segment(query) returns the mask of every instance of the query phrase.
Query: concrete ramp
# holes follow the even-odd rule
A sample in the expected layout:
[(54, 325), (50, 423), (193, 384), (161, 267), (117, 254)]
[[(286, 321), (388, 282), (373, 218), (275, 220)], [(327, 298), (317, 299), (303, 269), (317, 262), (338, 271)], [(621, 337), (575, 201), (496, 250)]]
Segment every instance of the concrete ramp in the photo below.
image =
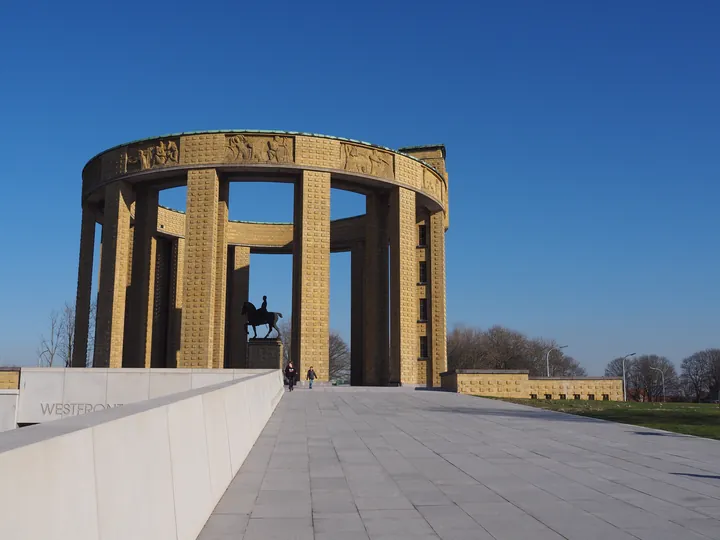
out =
[(0, 538), (4, 540), (146, 540), (195, 540), (216, 505), (244, 461), (283, 395), (282, 375), (277, 369), (247, 377), (167, 396), (0, 433)]

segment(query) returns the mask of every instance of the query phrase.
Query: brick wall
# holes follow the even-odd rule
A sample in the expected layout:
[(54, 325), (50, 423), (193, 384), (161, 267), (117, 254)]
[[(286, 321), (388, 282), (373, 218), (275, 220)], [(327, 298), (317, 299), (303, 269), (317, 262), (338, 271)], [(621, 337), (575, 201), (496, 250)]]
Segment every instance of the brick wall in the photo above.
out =
[(20, 369), (0, 369), (0, 389), (5, 390), (19, 389)]
[(603, 400), (603, 395), (607, 395), (610, 401), (622, 401), (622, 379), (600, 377), (596, 378), (529, 378), (528, 372), (504, 371), (460, 370), (456, 372), (442, 373), (442, 389), (465, 394), (494, 397), (517, 398), (530, 398), (534, 395), (539, 399), (545, 399), (546, 394), (551, 396), (551, 399), (560, 399), (564, 395), (566, 399), (574, 399), (577, 394), (580, 400), (589, 400), (591, 395), (596, 400)]

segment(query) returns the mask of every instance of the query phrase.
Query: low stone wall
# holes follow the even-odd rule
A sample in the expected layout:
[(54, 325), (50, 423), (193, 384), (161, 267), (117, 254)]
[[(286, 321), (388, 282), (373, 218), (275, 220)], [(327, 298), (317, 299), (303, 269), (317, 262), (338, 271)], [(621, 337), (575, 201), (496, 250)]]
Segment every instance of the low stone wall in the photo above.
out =
[(246, 377), (266, 370), (236, 369), (210, 369), (152, 368), (148, 369), (118, 368), (22, 368), (20, 380), (20, 394), (17, 413), (17, 424), (30, 424), (52, 421), (69, 416), (75, 416), (173, 394)]
[(598, 377), (563, 378), (530, 378), (527, 370), (455, 370), (441, 374), (441, 382), (443, 390), (466, 394), (513, 398), (520, 398), (557, 399), (604, 400), (621, 401), (623, 397), (622, 378)]
[(19, 390), (15, 389), (0, 389), (0, 432), (11, 430), (17, 427), (16, 419)]
[(239, 469), (283, 394), (282, 373), (274, 370), (189, 391), (15, 430), (0, 434), (0, 505), (3, 517), (0, 521), (0, 539), (84, 540), (195, 540), (221, 496)]

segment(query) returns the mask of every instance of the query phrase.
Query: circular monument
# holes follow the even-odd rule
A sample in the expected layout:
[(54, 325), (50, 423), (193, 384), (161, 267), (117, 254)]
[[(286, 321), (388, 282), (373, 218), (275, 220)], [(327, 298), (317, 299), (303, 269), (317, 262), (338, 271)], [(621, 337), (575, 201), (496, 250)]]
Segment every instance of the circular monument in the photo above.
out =
[[(445, 235), (448, 225), (448, 184), (444, 145), (401, 148), (397, 151), (363, 142), (315, 134), (269, 131), (212, 131), (174, 134), (127, 143), (102, 152), (88, 162), (82, 173), (82, 215), (73, 366), (84, 367), (86, 362), (96, 222), (102, 225), (93, 367), (247, 368), (248, 364), (246, 326), (248, 314), (249, 261), (251, 253), (291, 253), (293, 257), (292, 358), (298, 368), (312, 364), (320, 381), (328, 379), (330, 252), (351, 251), (351, 384), (361, 385), (440, 384), (440, 373), (446, 370)], [(282, 182), (294, 184), (294, 223), (280, 224), (228, 221), (229, 182)], [(356, 192), (366, 197), (366, 214), (330, 221), (330, 187)], [(187, 185), (186, 213), (158, 206), (159, 190)]]

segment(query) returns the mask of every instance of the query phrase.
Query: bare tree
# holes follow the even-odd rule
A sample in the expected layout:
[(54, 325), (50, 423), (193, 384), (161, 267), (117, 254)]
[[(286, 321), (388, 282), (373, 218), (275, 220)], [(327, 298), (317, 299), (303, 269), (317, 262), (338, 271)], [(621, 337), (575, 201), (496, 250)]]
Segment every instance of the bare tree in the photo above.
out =
[(292, 357), (291, 354), (291, 324), (287, 321), (283, 321), (278, 325), (281, 333), (281, 341), (283, 345), (283, 366), (287, 365)]
[(59, 358), (63, 362), (65, 367), (70, 367), (72, 362), (73, 353), (75, 346), (75, 306), (66, 302), (60, 314), (61, 324), (63, 331), (60, 339)]
[[(531, 376), (543, 376), (547, 374), (546, 355), (548, 350), (558, 345), (556, 341), (539, 338), (530, 339), (520, 332), (499, 326), (495, 326), (485, 331), (464, 327), (455, 327), (448, 336), (448, 369), (517, 369), (528, 370)], [(552, 376), (585, 376), (586, 372), (577, 360), (563, 354), (561, 350), (554, 349), (550, 357), (550, 372)]]
[(633, 369), (631, 373), (631, 379), (636, 391), (636, 399), (651, 401), (658, 401), (662, 398), (663, 392), (662, 382), (663, 378), (656, 370), (660, 370), (663, 374), (665, 383), (665, 390), (667, 395), (674, 395), (676, 392), (678, 378), (675, 367), (669, 359), (665, 357), (652, 354), (639, 356), (633, 364)]
[(487, 368), (484, 350), (484, 336), (482, 331), (478, 329), (469, 328), (458, 326), (451, 331), (447, 338), (448, 369), (467, 369), (474, 368), (476, 369)]
[(705, 356), (708, 363), (709, 371), (709, 391), (712, 397), (715, 398), (720, 399), (720, 349), (714, 348), (702, 351), (702, 354)]
[(553, 362), (551, 362), (551, 375), (557, 377), (587, 377), (587, 371), (580, 364), (577, 360), (570, 356), (566, 356), (562, 354)]
[[(623, 357), (619, 357), (614, 359), (609, 362), (605, 369), (605, 377), (623, 377)], [(634, 359), (630, 358), (625, 358), (625, 370), (627, 371), (632, 368)]]
[(683, 384), (688, 391), (688, 393), (692, 395), (695, 402), (699, 402), (704, 393), (709, 392), (710, 375), (711, 367), (709, 362), (708, 355), (698, 352), (682, 360), (681, 368), (681, 379)]
[(57, 358), (64, 334), (63, 320), (61, 316), (57, 311), (53, 310), (50, 315), (49, 319), (50, 323), (49, 336), (41, 335), (40, 344), (37, 351), (38, 357), (38, 365), (43, 366), (52, 367)]
[(486, 346), (485, 354), (489, 365), (491, 369), (522, 369), (522, 366), (528, 363), (529, 342), (527, 338), (519, 332), (499, 326), (494, 326), (485, 332)]
[(329, 380), (346, 380), (350, 378), (351, 362), (350, 351), (348, 345), (336, 331), (331, 331), (329, 338)]

